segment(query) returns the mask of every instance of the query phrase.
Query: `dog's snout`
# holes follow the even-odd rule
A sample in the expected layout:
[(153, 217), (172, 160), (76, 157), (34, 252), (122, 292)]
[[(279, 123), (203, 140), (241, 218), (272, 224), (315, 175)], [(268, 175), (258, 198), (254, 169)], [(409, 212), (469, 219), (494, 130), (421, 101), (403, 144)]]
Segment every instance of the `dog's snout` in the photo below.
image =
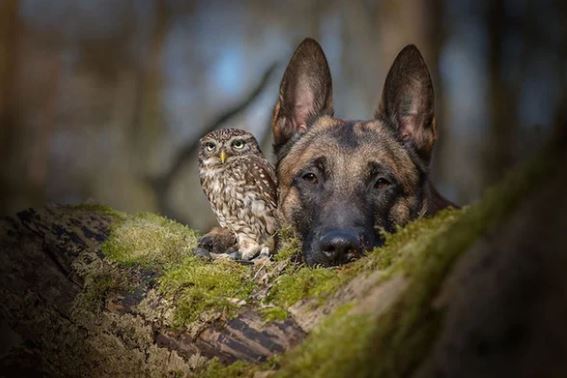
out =
[(319, 247), (320, 251), (325, 257), (329, 261), (333, 263), (341, 263), (350, 261), (360, 256), (363, 252), (363, 247), (359, 233), (355, 231), (345, 230), (332, 230), (324, 234), (319, 241)]

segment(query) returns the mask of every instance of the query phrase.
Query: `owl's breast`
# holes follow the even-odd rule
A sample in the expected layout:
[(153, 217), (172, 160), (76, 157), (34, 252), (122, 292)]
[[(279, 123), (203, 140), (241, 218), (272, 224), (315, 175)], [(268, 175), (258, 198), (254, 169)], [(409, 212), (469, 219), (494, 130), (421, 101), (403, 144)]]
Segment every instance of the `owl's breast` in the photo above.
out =
[(275, 233), (274, 201), (262, 191), (262, 187), (256, 179), (252, 179), (248, 167), (244, 165), (231, 164), (225, 167), (224, 171), (213, 174), (201, 175), (202, 184), (204, 190), (221, 226), (229, 228), (238, 234), (246, 234), (261, 239), (263, 235)]
[(226, 227), (233, 215), (237, 212), (237, 208), (243, 204), (240, 202), (241, 194), (239, 191), (243, 184), (237, 175), (232, 174), (226, 170), (221, 172), (216, 172), (213, 174), (201, 175), (202, 179), (202, 186), (211, 206), (217, 217), (221, 226)]

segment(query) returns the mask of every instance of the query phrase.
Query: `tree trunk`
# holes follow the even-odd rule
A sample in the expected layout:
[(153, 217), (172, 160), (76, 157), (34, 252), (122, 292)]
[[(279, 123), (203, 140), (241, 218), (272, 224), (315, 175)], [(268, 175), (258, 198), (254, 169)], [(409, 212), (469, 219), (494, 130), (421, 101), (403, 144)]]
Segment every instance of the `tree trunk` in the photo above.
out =
[[(246, 267), (256, 283), (247, 299), (236, 304), (237, 312), (203, 312), (197, 321), (175, 324), (170, 320), (181, 300), (162, 289), (168, 269), (145, 264), (131, 264), (112, 256), (103, 245), (121, 232), (125, 217), (96, 206), (61, 207), (53, 206), (38, 210), (30, 210), (0, 220), (0, 282), (3, 349), (0, 367), (6, 376), (38, 375), (73, 376), (154, 376), (208, 374), (219, 368), (223, 375), (264, 376), (275, 374), (282, 376), (567, 376), (567, 324), (567, 281), (563, 272), (567, 262), (564, 247), (564, 232), (567, 228), (567, 201), (563, 193), (567, 180), (562, 171), (567, 161), (564, 142), (552, 148), (468, 210), (443, 213), (434, 218), (416, 222), (388, 238), (386, 246), (343, 268), (333, 269), (299, 267), (282, 258), (267, 265)], [(315, 280), (326, 277), (323, 286), (305, 286), (305, 297), (288, 301), (284, 308), (289, 315), (283, 320), (267, 320), (264, 310), (274, 301), (285, 277), (292, 287), (307, 275)], [(154, 231), (149, 227), (137, 235), (137, 239)]]

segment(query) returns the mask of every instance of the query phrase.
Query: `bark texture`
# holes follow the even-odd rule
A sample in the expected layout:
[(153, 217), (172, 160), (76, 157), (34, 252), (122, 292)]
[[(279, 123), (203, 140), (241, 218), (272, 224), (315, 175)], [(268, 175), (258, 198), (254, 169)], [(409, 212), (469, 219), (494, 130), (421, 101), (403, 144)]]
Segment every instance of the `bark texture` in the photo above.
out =
[(204, 360), (217, 357), (224, 362), (232, 362), (238, 359), (261, 361), (275, 353), (283, 352), (305, 337), (302, 329), (292, 320), (266, 323), (255, 311), (246, 309), (237, 317), (226, 322), (216, 318), (197, 329), (179, 330), (160, 324), (161, 315), (171, 309), (171, 305), (154, 288), (156, 278), (154, 272), (141, 269), (120, 267), (106, 260), (101, 252), (101, 246), (110, 233), (111, 216), (82, 209), (66, 207), (49, 207), (41, 210), (28, 210), (1, 221), (0, 291), (3, 302), (1, 313), (5, 329), (10, 333), (11, 353), (2, 361), (7, 368), (20, 369), (20, 359), (33, 355), (36, 362), (28, 367), (40, 373), (59, 375), (162, 375), (168, 373), (193, 371)]

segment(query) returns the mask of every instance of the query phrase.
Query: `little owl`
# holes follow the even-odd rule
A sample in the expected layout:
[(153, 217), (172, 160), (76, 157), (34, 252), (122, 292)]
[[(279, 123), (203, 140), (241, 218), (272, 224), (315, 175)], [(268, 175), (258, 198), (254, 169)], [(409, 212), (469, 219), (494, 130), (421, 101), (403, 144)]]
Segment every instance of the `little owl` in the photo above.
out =
[(274, 237), (277, 227), (276, 215), (277, 197), (277, 188), (274, 168), (263, 156), (255, 137), (246, 131), (238, 129), (220, 129), (209, 133), (200, 139), (199, 162), (199, 174), (202, 188), (207, 197), (221, 227), (230, 230), (236, 238), (238, 249), (236, 256), (244, 260), (250, 260), (258, 255), (267, 256), (274, 248)]

